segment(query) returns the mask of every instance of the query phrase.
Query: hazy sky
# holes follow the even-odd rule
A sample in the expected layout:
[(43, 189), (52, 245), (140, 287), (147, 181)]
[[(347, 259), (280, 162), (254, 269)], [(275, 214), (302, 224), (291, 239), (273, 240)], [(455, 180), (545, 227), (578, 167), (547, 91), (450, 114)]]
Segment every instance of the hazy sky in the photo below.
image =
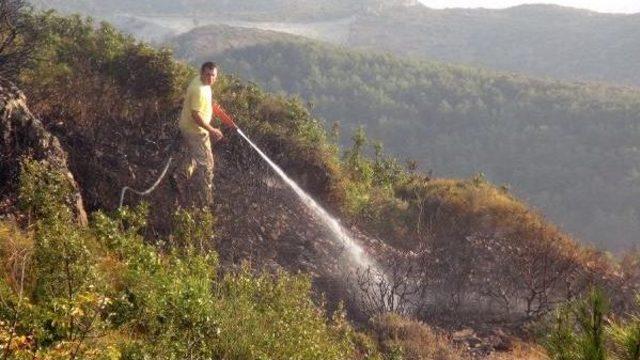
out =
[(522, 4), (535, 3), (543, 3), (582, 8), (602, 12), (635, 13), (640, 13), (640, 0), (543, 0), (539, 1), (507, 0), (419, 0), (428, 7), (437, 8), (462, 7), (470, 7), (475, 8), (479, 7), (490, 8), (503, 8)]

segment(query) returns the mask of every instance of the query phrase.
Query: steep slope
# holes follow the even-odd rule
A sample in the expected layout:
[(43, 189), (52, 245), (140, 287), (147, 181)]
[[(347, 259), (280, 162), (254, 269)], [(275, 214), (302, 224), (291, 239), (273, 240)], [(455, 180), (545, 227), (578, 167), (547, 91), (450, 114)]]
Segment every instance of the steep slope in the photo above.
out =
[[(13, 310), (12, 325), (0, 328), (0, 334), (8, 337), (8, 353), (27, 357), (36, 351), (44, 356), (107, 356), (130, 356), (144, 354), (162, 358), (177, 354), (269, 354), (313, 359), (380, 358), (362, 334), (354, 344), (352, 329), (338, 320), (325, 324), (323, 309), (313, 306), (309, 298), (307, 280), (281, 273), (276, 277), (250, 275), (246, 269), (234, 274), (227, 265), (223, 279), (216, 277), (217, 258), (198, 253), (193, 246), (208, 240), (197, 237), (194, 227), (208, 234), (207, 223), (197, 223), (201, 218), (183, 218), (182, 228), (169, 240), (187, 247), (165, 252), (143, 243), (138, 233), (144, 222), (138, 210), (112, 213), (94, 213), (90, 229), (81, 229), (69, 224), (57, 212), (66, 206), (59, 198), (55, 182), (47, 182), (59, 176), (46, 167), (33, 167), (21, 181), (40, 186), (27, 191), (45, 191), (48, 198), (21, 199), (30, 206), (43, 206), (43, 199), (54, 201), (45, 206), (54, 211), (33, 219), (35, 232), (26, 233), (4, 221), (0, 222), (0, 260), (3, 265), (3, 309)], [(341, 268), (319, 268), (342, 256), (312, 224), (313, 220), (271, 178), (233, 138), (228, 148), (218, 149), (224, 171), (219, 171), (217, 214), (222, 221), (217, 246), (224, 260), (249, 259), (255, 267), (274, 265), (311, 271), (317, 280), (329, 274), (339, 281), (316, 284), (337, 300), (348, 294), (339, 289)], [(435, 354), (444, 359), (464, 359), (466, 354), (423, 324), (394, 317), (376, 319), (375, 327), (389, 351), (400, 346), (409, 354)], [(296, 104), (282, 102), (283, 108), (262, 104), (259, 116), (290, 129), (294, 120), (305, 116), (301, 112), (288, 119), (279, 111), (292, 112)], [(491, 354), (498, 345), (503, 351), (511, 346), (502, 332), (498, 332), (484, 344), (471, 332), (475, 357)], [(36, 123), (39, 130), (31, 135), (17, 132), (17, 141), (37, 152), (38, 143), (54, 143), (58, 155), (65, 156), (51, 136)], [(287, 141), (273, 142), (269, 135), (259, 140), (276, 147), (269, 152), (281, 153), (290, 160), (291, 146), (306, 147), (305, 155), (317, 150), (317, 141), (312, 145)], [(260, 101), (261, 93), (236, 83), (229, 88), (242, 99)], [(67, 143), (75, 161), (95, 162), (96, 158), (83, 157)], [(3, 102), (0, 110), (10, 110), (22, 118), (27, 108), (21, 105), (21, 112)], [(226, 104), (243, 118), (242, 101)], [(61, 302), (77, 310), (67, 313), (51, 305)], [(389, 337), (388, 332), (398, 326), (404, 329), (402, 337)], [(289, 163), (287, 167), (310, 169), (307, 157), (302, 164)], [(75, 330), (58, 325), (67, 321), (82, 324)], [(302, 182), (309, 188), (323, 189), (316, 181)], [(439, 181), (432, 184), (434, 189), (456, 183)], [(140, 151), (141, 145), (123, 144), (129, 151)], [(22, 280), (15, 254), (22, 254)], [(287, 336), (263, 341), (275, 332)], [(442, 202), (456, 202), (454, 197), (446, 194)], [(329, 173), (315, 173), (312, 179), (321, 179)], [(65, 286), (57, 286), (61, 280), (71, 287), (68, 294)], [(437, 258), (446, 263), (447, 258), (437, 251)], [(608, 270), (592, 269), (601, 277)], [(94, 168), (113, 167), (107, 164), (97, 164)], [(607, 274), (606, 285), (615, 286)], [(48, 336), (55, 339), (49, 342), (39, 341)], [(151, 213), (160, 211), (153, 202)], [(195, 338), (200, 340), (196, 348), (191, 345)], [(105, 145), (97, 143), (97, 150), (101, 152)], [(30, 309), (22, 312), (20, 302)], [(402, 276), (414, 273), (390, 272)], [(448, 323), (438, 313), (439, 322)], [(488, 218), (477, 213), (470, 217)], [(239, 195), (244, 195), (251, 201), (243, 201)], [(318, 252), (329, 257), (317, 258)], [(283, 203), (272, 206), (278, 198)], [(377, 252), (369, 246), (367, 252)], [(284, 158), (278, 162), (288, 164)], [(38, 141), (30, 143), (25, 138)]]
[(167, 248), (145, 243), (141, 233), (147, 220), (144, 206), (107, 213), (102, 211), (92, 213), (91, 223), (87, 223), (76, 183), (67, 165), (67, 155), (56, 138), (29, 111), (23, 94), (12, 84), (0, 77), (0, 172), (2, 178), (0, 218), (0, 336), (3, 342), (3, 356), (10, 359), (42, 358), (46, 359), (169, 358), (245, 358), (362, 359), (358, 354), (363, 350), (371, 360), (381, 358), (374, 345), (361, 347), (350, 340), (355, 331), (336, 314), (336, 321), (330, 320), (324, 306), (314, 302), (309, 278), (303, 275), (252, 273), (248, 266), (238, 269), (220, 266), (217, 255), (198, 246), (213, 231), (210, 213), (180, 210), (175, 217), (176, 231), (166, 238), (173, 247)]
[[(471, 330), (454, 337), (474, 345), (474, 355), (486, 356), (499, 347), (509, 350), (510, 337), (494, 327), (497, 322), (518, 335), (525, 324), (596, 284), (611, 294), (615, 311), (628, 311), (639, 284), (631, 280), (638, 268), (626, 268), (601, 253), (580, 246), (509, 193), (479, 177), (467, 180), (436, 179), (407, 171), (378, 151), (372, 160), (364, 156), (364, 139), (358, 134), (354, 146), (341, 157), (320, 124), (298, 100), (271, 95), (230, 76), (222, 76), (215, 88), (218, 100), (234, 115), (242, 129), (298, 182), (337, 216), (369, 255), (377, 259), (385, 275), (359, 268), (355, 272), (344, 248), (237, 135), (227, 133), (227, 144), (216, 144), (217, 161), (215, 210), (179, 209), (171, 174), (143, 206), (114, 211), (119, 191), (125, 183), (141, 188), (153, 181), (167, 157), (181, 151), (172, 146), (182, 91), (194, 73), (164, 51), (157, 51), (123, 36), (105, 23), (99, 27), (79, 18), (60, 18), (51, 14), (33, 19), (43, 27), (37, 62), (19, 74), (35, 114), (43, 119), (44, 128), (30, 116), (18, 91), (0, 92), (3, 135), (0, 146), (15, 164), (14, 150), (68, 154), (69, 166), (94, 213), (89, 227), (76, 227), (67, 205), (64, 175), (35, 162), (26, 162), (19, 190), (20, 204), (34, 216), (24, 230), (11, 221), (0, 220), (0, 295), (0, 336), (7, 341), (6, 355), (76, 358), (272, 358), (381, 359), (370, 339), (353, 331), (341, 310), (329, 319), (322, 303), (333, 307), (345, 300), (351, 320), (375, 315), (372, 329), (389, 354), (437, 354), (444, 359), (461, 359), (465, 356), (442, 336), (423, 325), (393, 316), (377, 316), (389, 311), (452, 328), (470, 325), (491, 333), (491, 344), (482, 344)], [(57, 141), (47, 130), (57, 133), (62, 147), (42, 148)], [(142, 200), (129, 195), (126, 204), (135, 205)], [(294, 276), (282, 269), (310, 274)]]
[[(485, 182), (481, 177), (467, 180), (442, 180), (404, 171), (395, 162), (379, 154), (372, 161), (363, 156), (362, 140), (341, 159), (320, 124), (299, 101), (266, 94), (259, 88), (225, 76), (216, 85), (217, 98), (235, 116), (241, 128), (315, 198), (340, 217), (368, 253), (377, 259), (389, 275), (386, 279), (362, 271), (344, 279), (346, 251), (273, 174), (241, 138), (228, 133), (229, 144), (218, 146), (214, 238), (200, 238), (201, 247), (218, 249), (224, 264), (233, 265), (248, 259), (256, 267), (302, 270), (313, 275), (317, 290), (325, 292), (332, 303), (345, 297), (354, 316), (393, 310), (425, 319), (436, 319), (451, 324), (470, 321), (475, 315), (485, 321), (507, 321), (515, 328), (597, 283), (616, 294), (616, 308), (624, 309), (636, 285), (628, 282), (625, 272), (599, 252), (582, 247), (522, 204), (516, 197)], [(58, 134), (70, 157), (71, 166), (90, 210), (115, 208), (122, 185), (144, 188), (153, 181), (171, 152), (170, 145), (176, 133), (175, 120), (183, 90), (193, 73), (163, 52), (156, 51), (118, 34), (105, 25), (96, 30), (92, 24), (75, 19), (51, 17), (45, 23), (48, 32), (42, 50), (47, 55), (36, 68), (25, 71), (24, 85), (34, 102), (33, 110)], [(170, 220), (177, 204), (171, 175), (150, 198), (150, 240), (165, 237), (174, 225)], [(86, 89), (71, 102), (69, 89), (80, 84)], [(364, 293), (377, 296), (352, 297), (353, 290)], [(134, 204), (142, 199), (127, 197), (127, 204)], [(28, 74), (46, 74), (33, 79)], [(147, 87), (148, 82), (164, 86)], [(73, 72), (58, 71), (73, 67)]]
[[(584, 83), (565, 83), (428, 62), (403, 60), (386, 55), (371, 55), (268, 33), (252, 33), (248, 30), (222, 31), (218, 28), (203, 28), (177, 38), (171, 45), (176, 48), (176, 55), (196, 64), (206, 59), (217, 59), (228, 73), (236, 73), (269, 89), (298, 95), (313, 104), (313, 112), (330, 122), (338, 121), (342, 128), (342, 144), (348, 147), (353, 130), (362, 124), (373, 139), (381, 140), (390, 153), (402, 159), (416, 159), (423, 169), (430, 169), (441, 175), (467, 177), (481, 171), (493, 182), (507, 184), (567, 230), (588, 241), (613, 250), (619, 250), (634, 244), (640, 224), (638, 204), (636, 133), (640, 104), (640, 94), (637, 90)], [(219, 44), (238, 43), (238, 47), (207, 47), (208, 39), (220, 32)], [(254, 46), (240, 47), (254, 41), (269, 41)]]
[[(42, 50), (50, 57), (25, 72), (24, 85), (33, 100), (33, 109), (60, 139), (69, 156), (69, 167), (76, 176), (89, 210), (116, 210), (121, 188), (127, 185), (142, 189), (158, 176), (167, 159), (176, 149), (172, 144), (178, 136), (175, 120), (181, 104), (181, 96), (173, 90), (186, 86), (194, 72), (169, 58), (168, 53), (155, 51), (113, 31), (108, 25), (94, 31), (93, 24), (73, 18), (48, 17), (43, 22), (48, 32)], [(298, 270), (313, 274), (318, 291), (325, 292), (335, 306), (340, 299), (348, 299), (346, 269), (352, 266), (343, 245), (278, 181), (250, 147), (237, 137), (230, 137), (230, 145), (237, 151), (220, 153), (219, 164), (224, 164), (216, 178), (221, 196), (217, 196), (217, 239), (201, 239), (206, 248), (217, 248), (224, 264), (231, 265), (250, 260), (256, 268)], [(276, 157), (286, 171), (294, 175), (303, 187), (333, 209), (337, 209), (340, 192), (337, 161), (319, 126), (299, 104), (270, 97), (257, 90), (226, 79), (220, 83), (226, 107), (233, 110), (243, 128), (270, 153), (279, 152), (283, 158)], [(151, 205), (149, 238), (166, 237), (173, 228), (172, 217), (180, 203), (173, 178), (170, 174), (148, 200)], [(385, 248), (380, 241), (362, 237), (367, 249)], [(46, 78), (29, 76), (42, 73), (44, 67), (50, 70)], [(127, 204), (136, 204), (142, 199), (127, 197)], [(83, 84), (81, 95), (72, 91), (79, 84)], [(67, 34), (68, 28), (75, 29), (72, 42)], [(358, 316), (358, 307), (352, 305), (353, 315)], [(160, 86), (149, 88), (145, 84), (150, 82)], [(64, 55), (69, 53), (79, 54), (76, 58)], [(73, 67), (73, 72), (58, 71)], [(86, 63), (81, 59), (95, 59)]]

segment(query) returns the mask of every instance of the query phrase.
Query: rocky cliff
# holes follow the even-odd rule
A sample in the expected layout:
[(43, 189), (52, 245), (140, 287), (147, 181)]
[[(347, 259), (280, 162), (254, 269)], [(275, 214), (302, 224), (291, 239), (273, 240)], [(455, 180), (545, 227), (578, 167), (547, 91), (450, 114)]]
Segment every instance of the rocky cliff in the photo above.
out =
[(21, 160), (30, 159), (45, 163), (51, 170), (65, 175), (69, 180), (76, 191), (73, 197), (68, 200), (75, 210), (79, 222), (86, 223), (87, 218), (79, 188), (67, 164), (67, 156), (58, 139), (45, 129), (42, 123), (29, 110), (25, 96), (14, 84), (0, 77), (0, 215), (6, 216), (8, 215), (20, 217), (17, 207), (17, 197), (18, 181), (21, 170)]

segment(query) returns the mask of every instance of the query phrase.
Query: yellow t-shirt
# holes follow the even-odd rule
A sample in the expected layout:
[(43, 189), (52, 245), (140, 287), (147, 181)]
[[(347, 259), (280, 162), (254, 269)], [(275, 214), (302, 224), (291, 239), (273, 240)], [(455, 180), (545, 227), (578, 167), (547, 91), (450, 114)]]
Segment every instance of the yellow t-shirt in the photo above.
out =
[(192, 111), (198, 111), (205, 123), (210, 123), (213, 114), (212, 105), (212, 91), (211, 86), (202, 84), (202, 81), (198, 75), (190, 84), (187, 89), (179, 122), (179, 127), (183, 132), (192, 133), (208, 133), (204, 128), (200, 127), (192, 117)]

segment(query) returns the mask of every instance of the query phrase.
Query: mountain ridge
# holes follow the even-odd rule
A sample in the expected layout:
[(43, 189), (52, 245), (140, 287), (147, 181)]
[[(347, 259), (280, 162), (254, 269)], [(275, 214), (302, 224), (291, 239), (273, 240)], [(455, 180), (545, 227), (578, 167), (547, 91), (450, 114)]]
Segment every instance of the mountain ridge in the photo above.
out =
[[(182, 16), (180, 23), (167, 24), (151, 17), (143, 21), (120, 16), (114, 17), (115, 13), (89, 7), (90, 1), (72, 4), (66, 0), (58, 0), (42, 6), (56, 6), (67, 11), (73, 9), (119, 23), (121, 28), (148, 40), (161, 41), (165, 36), (178, 33), (209, 23), (246, 22), (245, 26), (287, 31), (349, 47), (392, 53), (396, 55), (478, 66), (503, 71), (513, 71), (535, 76), (546, 76), (565, 80), (596, 81), (633, 86), (640, 86), (640, 65), (632, 60), (635, 54), (640, 54), (640, 45), (634, 40), (640, 36), (639, 14), (607, 14), (553, 5), (524, 5), (503, 9), (431, 9), (419, 4), (392, 3), (380, 7), (378, 2), (356, 1), (334, 5), (280, 1), (266, 2), (245, 7), (220, 3), (220, 12), (209, 19), (194, 14), (192, 10), (199, 4), (196, 0), (183, 2), (171, 14)], [(344, 20), (348, 18), (354, 19), (334, 26), (340, 27), (341, 36), (330, 36), (331, 26), (315, 26), (312, 22)], [(134, 10), (130, 7), (116, 4), (119, 14), (149, 14), (149, 9)], [(256, 9), (261, 6), (269, 9), (268, 3), (274, 9), (287, 9), (264, 13)], [(235, 7), (237, 13), (226, 12)]]
[(637, 44), (633, 40), (640, 31), (640, 26), (636, 20), (639, 15), (622, 15), (604, 14), (564, 8), (555, 6), (532, 5), (498, 10), (435, 10), (417, 9), (411, 12), (400, 9), (392, 10), (384, 15), (363, 17), (352, 28), (352, 36), (348, 41), (349, 46), (390, 52), (397, 55), (417, 57), (483, 67), (499, 70), (514, 71), (536, 76), (547, 76), (567, 80), (592, 80), (636, 86), (640, 84), (635, 63), (629, 61), (629, 55), (640, 51)]

